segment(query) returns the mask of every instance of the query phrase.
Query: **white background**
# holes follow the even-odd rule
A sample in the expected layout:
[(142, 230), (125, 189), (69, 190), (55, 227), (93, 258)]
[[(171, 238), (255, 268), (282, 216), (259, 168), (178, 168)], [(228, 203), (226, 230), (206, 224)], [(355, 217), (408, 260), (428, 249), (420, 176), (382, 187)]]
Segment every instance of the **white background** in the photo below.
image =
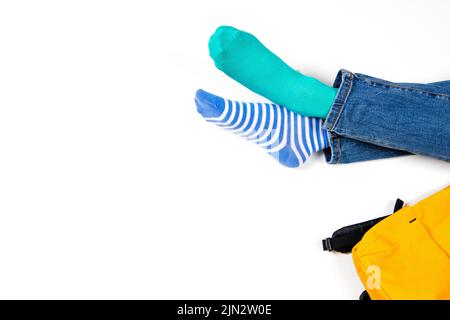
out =
[(194, 108), (194, 93), (199, 87), (236, 100), (263, 100), (217, 71), (208, 55), (207, 40), (218, 25), (227, 24), (251, 32), (292, 66), (331, 85), (338, 70), (344, 68), (393, 81), (428, 82), (450, 79), (450, 1), (206, 1), (5, 1), (0, 3), (0, 298), (147, 298), (354, 299), (363, 291), (349, 256), (322, 253), (320, 240), (339, 227), (390, 213), (397, 196), (412, 203), (446, 186), (450, 181), (450, 163), (417, 156), (345, 165), (327, 165), (320, 154), (299, 170), (284, 168), (257, 147), (203, 121)]

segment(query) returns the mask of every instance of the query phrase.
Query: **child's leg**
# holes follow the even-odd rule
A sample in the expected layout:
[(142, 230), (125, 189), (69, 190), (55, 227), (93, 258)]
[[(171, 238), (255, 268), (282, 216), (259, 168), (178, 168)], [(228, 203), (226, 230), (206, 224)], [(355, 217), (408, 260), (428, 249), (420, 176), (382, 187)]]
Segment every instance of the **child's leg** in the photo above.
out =
[(224, 26), (217, 29), (209, 43), (210, 54), (218, 68), (229, 76), (253, 91), (299, 114), (307, 116), (325, 118), (336, 95), (336, 89), (326, 85), (315, 79), (301, 74), (290, 67), (263, 45), (257, 38), (250, 34), (231, 27)]
[[(343, 149), (341, 143), (342, 137), (382, 147), (410, 153), (429, 156), (439, 159), (450, 161), (450, 85), (449, 81), (428, 84), (406, 83), (395, 83), (361, 74), (356, 74), (343, 70), (338, 75), (334, 86), (339, 88), (338, 93), (323, 126), (328, 131), (331, 153), (330, 163), (340, 163), (342, 158), (347, 162), (360, 161), (360, 146), (349, 144)], [(369, 150), (368, 157), (375, 150)]]

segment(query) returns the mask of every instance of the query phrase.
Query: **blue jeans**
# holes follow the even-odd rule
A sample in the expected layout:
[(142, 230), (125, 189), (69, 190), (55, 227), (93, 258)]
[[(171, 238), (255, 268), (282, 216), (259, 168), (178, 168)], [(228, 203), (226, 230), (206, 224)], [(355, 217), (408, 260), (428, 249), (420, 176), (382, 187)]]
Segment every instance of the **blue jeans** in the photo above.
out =
[(345, 70), (341, 70), (336, 79), (334, 87), (338, 88), (338, 93), (323, 126), (327, 130), (330, 143), (330, 148), (325, 151), (327, 162), (331, 164), (354, 162), (399, 156), (409, 154), (421, 154), (450, 162), (450, 81), (438, 82), (430, 84), (400, 83), (394, 83), (361, 74), (354, 74)]

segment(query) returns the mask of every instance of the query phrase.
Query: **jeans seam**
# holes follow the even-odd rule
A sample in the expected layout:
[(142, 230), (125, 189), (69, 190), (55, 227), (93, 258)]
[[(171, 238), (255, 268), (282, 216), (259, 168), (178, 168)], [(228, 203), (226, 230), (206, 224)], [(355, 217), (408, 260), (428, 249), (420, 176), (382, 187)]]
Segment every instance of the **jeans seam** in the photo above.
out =
[[(347, 136), (351, 136), (352, 138), (350, 139), (355, 139), (370, 144), (379, 143), (381, 144), (374, 144), (379, 146), (396, 150), (404, 151), (410, 153), (412, 153), (410, 151), (402, 149), (397, 145), (393, 144), (387, 143), (384, 141), (376, 138), (363, 135), (358, 135), (357, 134), (358, 138), (353, 138), (355, 134), (349, 131), (341, 129), (339, 133), (340, 135)], [(415, 154), (428, 156), (432, 156), (438, 158), (442, 158), (440, 154), (433, 153), (431, 154), (429, 153), (425, 154), (419, 153), (415, 153)], [(442, 157), (444, 160), (445, 158), (447, 162), (450, 158), (444, 157)], [(361, 140), (361, 139), (365, 139), (366, 140)]]
[(339, 164), (341, 159), (341, 149), (340, 138), (338, 136), (334, 139), (336, 139), (337, 152), (337, 156), (336, 163)]
[(335, 129), (336, 126), (338, 121), (339, 121), (341, 115), (348, 97), (353, 85), (353, 78), (354, 78), (352, 73), (349, 74), (350, 77), (348, 81), (349, 81), (349, 84), (344, 96), (343, 100), (336, 116), (331, 126), (330, 131)]
[(397, 89), (403, 91), (407, 91), (416, 92), (437, 98), (443, 98), (447, 100), (450, 100), (450, 95), (435, 93), (416, 88), (407, 87), (399, 85), (396, 85), (379, 82), (373, 80), (361, 78), (359, 77), (355, 77), (357, 80), (366, 82), (370, 85), (375, 86), (379, 86), (387, 88)]
[[(402, 149), (396, 149), (400, 147), (399, 146), (388, 143), (387, 143), (384, 141), (375, 137), (372, 137), (365, 135), (358, 134), (358, 140), (361, 139), (365, 139), (367, 140), (363, 142), (370, 143), (366, 141), (371, 141), (371, 143), (382, 143), (383, 145), (381, 146), (397, 150), (401, 150)], [(352, 132), (344, 129), (341, 129), (339, 134), (343, 135), (344, 136), (352, 136), (356, 135)], [(407, 150), (402, 150), (404, 151), (406, 151)]]

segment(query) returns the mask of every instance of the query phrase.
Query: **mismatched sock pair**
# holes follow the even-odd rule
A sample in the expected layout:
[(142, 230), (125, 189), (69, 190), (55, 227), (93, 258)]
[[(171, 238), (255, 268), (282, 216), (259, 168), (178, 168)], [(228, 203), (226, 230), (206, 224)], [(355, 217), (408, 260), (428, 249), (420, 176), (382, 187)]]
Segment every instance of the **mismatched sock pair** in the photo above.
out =
[(323, 120), (327, 115), (336, 94), (337, 90), (322, 83), (316, 79), (304, 75), (290, 67), (277, 56), (269, 50), (255, 36), (226, 25), (218, 28), (211, 38), (209, 44), (210, 55), (218, 69), (251, 90), (281, 105), (264, 103), (245, 103), (227, 100), (200, 90), (196, 94), (196, 102), (198, 111), (205, 119), (238, 135), (256, 143), (263, 148), (283, 165), (290, 167), (300, 167), (313, 153), (328, 147), (328, 141), (326, 131), (321, 128)]

